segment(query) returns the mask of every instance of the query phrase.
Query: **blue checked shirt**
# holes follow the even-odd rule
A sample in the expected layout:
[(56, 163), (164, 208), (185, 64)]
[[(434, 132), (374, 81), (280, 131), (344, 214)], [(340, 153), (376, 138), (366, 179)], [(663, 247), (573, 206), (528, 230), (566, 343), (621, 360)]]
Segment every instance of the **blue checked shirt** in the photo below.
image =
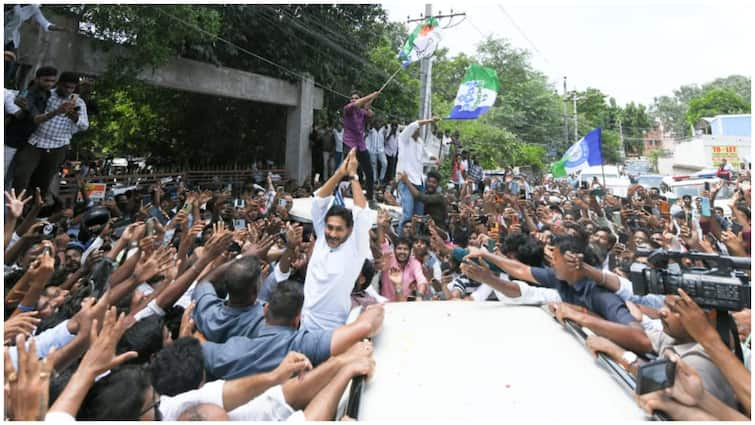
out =
[[(29, 144), (41, 149), (54, 149), (62, 147), (69, 144), (72, 136), (76, 133), (88, 129), (89, 124), (85, 101), (79, 97), (75, 106), (81, 107), (78, 112), (79, 118), (77, 123), (73, 121), (65, 115), (57, 115), (53, 118), (41, 124), (29, 139)], [(55, 110), (66, 100), (59, 96), (56, 90), (53, 90), (45, 108), (46, 114)]]

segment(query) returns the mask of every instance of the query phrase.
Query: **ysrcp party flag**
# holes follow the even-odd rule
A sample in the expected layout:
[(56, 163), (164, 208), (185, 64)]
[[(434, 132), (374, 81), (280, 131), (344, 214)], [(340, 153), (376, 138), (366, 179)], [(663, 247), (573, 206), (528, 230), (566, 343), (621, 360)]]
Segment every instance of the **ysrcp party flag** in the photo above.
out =
[(441, 37), (438, 20), (433, 17), (425, 19), (425, 22), (417, 26), (410, 35), (408, 39), (398, 54), (404, 68), (408, 67), (410, 63), (432, 56), (439, 44)]
[(551, 172), (554, 177), (565, 177), (588, 167), (602, 164), (601, 139), (601, 128), (596, 128), (585, 136), (579, 141), (570, 147), (564, 154), (561, 160), (554, 163), (551, 167)]
[(495, 70), (491, 68), (486, 68), (476, 64), (471, 64), (458, 90), (454, 106), (447, 119), (476, 119), (490, 108), (495, 102), (499, 86), (499, 81)]

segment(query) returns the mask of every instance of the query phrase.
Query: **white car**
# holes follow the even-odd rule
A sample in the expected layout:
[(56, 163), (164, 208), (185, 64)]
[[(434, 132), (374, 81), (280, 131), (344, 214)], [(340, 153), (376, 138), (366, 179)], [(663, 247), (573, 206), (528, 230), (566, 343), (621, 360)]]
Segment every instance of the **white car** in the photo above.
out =
[(603, 186), (605, 177), (605, 188), (611, 192), (614, 196), (626, 197), (627, 191), (631, 184), (630, 178), (620, 173), (617, 166), (613, 165), (605, 165), (603, 166), (593, 166), (583, 169), (579, 174), (578, 179), (580, 186), (584, 181), (589, 187), (595, 177), (598, 181)]
[[(365, 382), (355, 379), (341, 400), (339, 418), (345, 413), (361, 421), (486, 421), (501, 423), (508, 421), (595, 421), (603, 423), (644, 420), (646, 416), (633, 399), (634, 380), (613, 362), (594, 359), (582, 342), (556, 321), (544, 308), (532, 306), (516, 306), (495, 302), (434, 301), (411, 303), (386, 303), (382, 330), (373, 339), (376, 367), (373, 378)], [(349, 320), (354, 320), (359, 311), (353, 310)]]

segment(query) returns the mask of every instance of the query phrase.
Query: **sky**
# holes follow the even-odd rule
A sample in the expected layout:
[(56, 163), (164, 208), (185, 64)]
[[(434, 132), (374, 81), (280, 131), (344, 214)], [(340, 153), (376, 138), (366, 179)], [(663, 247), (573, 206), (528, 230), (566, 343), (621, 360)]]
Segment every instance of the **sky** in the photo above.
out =
[[(487, 35), (508, 38), (515, 47), (530, 50), (532, 67), (544, 73), (561, 93), (563, 85), (563, 76), (567, 76), (567, 89), (581, 91), (591, 86), (615, 98), (621, 106), (631, 101), (650, 106), (655, 96), (672, 95), (673, 90), (684, 84), (703, 84), (732, 74), (753, 75), (753, 2), (734, 0), (705, 0), (689, 1), (667, 0), (562, 0), (520, 0), (496, 3), (465, 0), (433, 2), (433, 13), (467, 12), (466, 21), (444, 31), (441, 46), (448, 47), (452, 55), (461, 52), (473, 54), (478, 43)], [(382, 3), (391, 21), (406, 21), (407, 17), (417, 18), (425, 9), (425, 2), (387, 1)], [(440, 22), (445, 26), (450, 21), (446, 19)], [(455, 18), (453, 25), (463, 18)]]

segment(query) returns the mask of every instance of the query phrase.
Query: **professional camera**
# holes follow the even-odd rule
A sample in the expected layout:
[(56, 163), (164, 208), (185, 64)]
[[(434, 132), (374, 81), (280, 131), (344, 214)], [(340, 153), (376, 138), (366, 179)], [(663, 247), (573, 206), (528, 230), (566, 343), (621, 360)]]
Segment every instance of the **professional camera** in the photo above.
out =
[[(750, 308), (751, 302), (750, 282), (744, 271), (750, 269), (751, 259), (747, 257), (732, 257), (701, 253), (686, 253), (657, 250), (651, 252), (638, 250), (638, 256), (648, 256), (648, 261), (655, 269), (641, 263), (632, 264), (630, 270), (634, 293), (638, 295), (645, 295), (649, 293), (664, 295), (668, 294), (677, 295), (680, 287), (702, 308), (730, 311), (739, 311), (745, 308)], [(682, 259), (684, 258), (715, 263), (715, 268), (692, 268), (682, 271), (673, 271), (668, 269), (668, 259)]]

